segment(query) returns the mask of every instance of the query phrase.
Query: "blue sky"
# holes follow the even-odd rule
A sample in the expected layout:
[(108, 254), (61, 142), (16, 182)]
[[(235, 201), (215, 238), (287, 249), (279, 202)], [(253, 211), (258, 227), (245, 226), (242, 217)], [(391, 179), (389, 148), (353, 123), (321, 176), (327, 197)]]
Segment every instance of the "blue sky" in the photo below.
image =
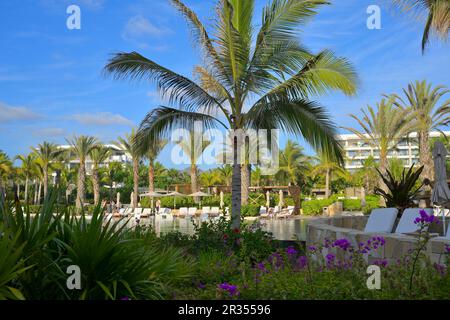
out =
[[(199, 61), (199, 56), (192, 42), (185, 21), (169, 4), (167, 0), (24, 0), (20, 1), (4, 0), (0, 2), (0, 36), (2, 47), (0, 54), (0, 148), (12, 156), (29, 151), (29, 147), (45, 140), (64, 144), (64, 138), (77, 134), (91, 134), (108, 143), (140, 123), (147, 112), (161, 102), (152, 84), (110, 80), (102, 75), (102, 69), (111, 54), (118, 51), (137, 51), (160, 64), (184, 75), (191, 76), (193, 68)], [(341, 126), (356, 125), (348, 116), (369, 104), (375, 104), (383, 93), (400, 92), (410, 81), (426, 79), (434, 84), (450, 85), (450, 44), (433, 42), (423, 57), (420, 46), (423, 23), (394, 11), (387, 4), (389, 0), (333, 0), (333, 5), (321, 7), (319, 14), (299, 34), (301, 41), (313, 51), (329, 48), (338, 55), (347, 57), (354, 65), (361, 80), (358, 95), (350, 98), (338, 93), (312, 98), (328, 108), (335, 122)], [(215, 1), (197, 0), (185, 0), (186, 4), (195, 10), (205, 24), (210, 22)], [(81, 30), (68, 30), (66, 26), (66, 7), (75, 3), (81, 7)], [(366, 28), (367, 6), (378, 3), (381, 7), (381, 30), (370, 30)], [(261, 8), (267, 1), (261, 0), (257, 2), (255, 23), (260, 22)], [(161, 154), (160, 159), (168, 166), (169, 149)]]

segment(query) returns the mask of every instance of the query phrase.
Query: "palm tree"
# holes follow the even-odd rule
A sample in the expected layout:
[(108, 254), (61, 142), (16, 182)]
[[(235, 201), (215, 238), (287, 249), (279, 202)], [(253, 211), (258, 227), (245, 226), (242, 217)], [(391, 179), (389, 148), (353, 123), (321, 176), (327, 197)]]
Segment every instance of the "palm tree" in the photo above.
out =
[(90, 153), (90, 157), (93, 163), (92, 170), (92, 180), (94, 195), (94, 205), (97, 205), (99, 203), (100, 195), (100, 185), (99, 168), (100, 164), (104, 163), (110, 157), (111, 153), (110, 148), (103, 146), (99, 146), (92, 149)]
[(5, 180), (7, 180), (8, 174), (11, 172), (12, 168), (12, 163), (9, 158), (7, 154), (0, 150), (0, 200), (6, 197), (6, 193)]
[(24, 199), (25, 203), (28, 203), (28, 196), (29, 180), (30, 178), (33, 174), (35, 170), (35, 154), (31, 153), (27, 155), (18, 155), (15, 159), (19, 159), (22, 163), (21, 169), (25, 177), (25, 188)]
[(414, 15), (423, 16), (424, 14), (427, 16), (422, 38), (422, 52), (423, 54), (429, 41), (430, 32), (434, 32), (442, 41), (446, 41), (448, 37), (448, 33), (450, 26), (450, 2), (447, 0), (393, 0), (395, 5), (405, 12), (410, 12)]
[(44, 141), (43, 143), (38, 145), (38, 146), (34, 151), (36, 155), (40, 160), (40, 163), (42, 167), (43, 173), (43, 185), (44, 197), (46, 197), (48, 192), (48, 176), (50, 167), (52, 163), (58, 159), (58, 158), (64, 151), (63, 149), (59, 149), (57, 145)]
[(91, 153), (94, 149), (98, 147), (99, 143), (95, 137), (82, 135), (80, 136), (75, 136), (69, 140), (65, 139), (71, 146), (71, 151), (74, 155), (79, 161), (79, 164), (77, 180), (77, 189), (76, 208), (81, 209), (85, 201), (85, 187), (86, 169), (85, 165), (86, 159)]
[(397, 105), (412, 111), (417, 125), (415, 129), (418, 133), (419, 153), (419, 159), (424, 168), (422, 172), (422, 177), (432, 180), (434, 179), (433, 161), (430, 149), (429, 136), (430, 131), (435, 130), (450, 123), (450, 100), (443, 101), (440, 105), (440, 100), (445, 94), (450, 93), (450, 90), (444, 86), (439, 86), (433, 87), (425, 81), (417, 81), (408, 85), (407, 89), (403, 89), (405, 99), (395, 95)]
[(284, 182), (286, 182), (290, 185), (296, 185), (300, 178), (309, 170), (311, 170), (310, 163), (312, 159), (311, 157), (305, 155), (302, 147), (298, 143), (291, 140), (287, 140), (284, 150), (280, 150), (280, 166), (279, 170), (277, 174), (278, 178)]
[(233, 169), (231, 165), (226, 164), (219, 168), (218, 169), (220, 173), (221, 177), (225, 183), (226, 186), (230, 186), (231, 185), (231, 181)]
[(220, 175), (217, 171), (213, 170), (209, 170), (204, 172), (200, 175), (200, 180), (202, 184), (208, 188), (208, 189), (209, 194), (211, 192), (210, 188), (215, 184), (220, 182)]
[(367, 193), (371, 192), (374, 188), (374, 185), (378, 179), (378, 175), (376, 169), (378, 169), (378, 166), (373, 155), (371, 155), (362, 161), (362, 167), (358, 170), (358, 174), (363, 177), (363, 183), (365, 187), (365, 189)]
[(155, 162), (159, 154), (164, 148), (167, 144), (167, 140), (161, 140), (150, 146), (149, 150), (147, 151), (146, 156), (149, 161), (149, 169), (148, 173), (149, 185), (149, 192), (153, 192), (155, 188), (154, 184), (155, 172)]
[[(134, 143), (136, 137), (136, 133), (134, 129), (133, 129), (130, 134), (126, 134), (124, 138), (120, 137), (117, 140), (114, 144), (123, 150), (127, 153), (132, 157), (133, 166), (133, 190), (132, 207), (135, 208), (138, 206), (138, 198), (139, 176), (139, 166), (141, 158), (142, 152), (138, 149)], [(150, 148), (146, 148), (147, 151)]]
[[(390, 97), (388, 100), (383, 99), (378, 103), (376, 109), (369, 106), (365, 109), (361, 109), (362, 119), (353, 113), (349, 116), (356, 120), (362, 129), (362, 131), (348, 127), (343, 128), (357, 135), (362, 140), (374, 149), (379, 151), (379, 167), (382, 174), (386, 174), (387, 160), (388, 152), (396, 147), (400, 141), (412, 131), (415, 125), (414, 117), (408, 110), (403, 108), (394, 106), (394, 97)], [(385, 189), (385, 185), (380, 177), (380, 187)]]
[[(182, 139), (176, 142), (176, 143), (182, 150), (185, 155), (189, 157), (190, 162), (191, 192), (194, 193), (199, 191), (198, 174), (198, 170), (197, 163), (199, 159), (202, 155), (205, 150), (212, 142), (206, 139), (202, 139), (201, 141), (197, 141), (196, 134), (190, 133), (188, 139)], [(200, 200), (196, 197), (194, 197), (195, 202), (198, 202)]]
[(312, 169), (311, 174), (316, 177), (319, 174), (325, 174), (325, 197), (327, 198), (331, 195), (330, 189), (330, 185), (333, 174), (337, 175), (346, 179), (349, 173), (338, 163), (332, 159), (326, 154), (319, 154), (318, 159), (318, 164)]
[[(162, 106), (152, 109), (141, 123), (136, 142), (144, 151), (148, 144), (162, 137), (168, 136), (172, 128), (182, 127), (192, 131), (195, 121), (201, 121), (206, 129), (217, 126), (233, 129), (280, 129), (301, 136), (319, 151), (327, 153), (342, 161), (341, 147), (335, 138), (336, 129), (325, 109), (309, 99), (335, 89), (349, 95), (355, 94), (357, 77), (350, 63), (344, 58), (337, 57), (327, 49), (314, 55), (299, 44), (298, 26), (304, 24), (316, 14), (318, 7), (329, 3), (324, 0), (296, 1), (272, 1), (263, 10), (260, 30), (254, 33), (254, 0), (219, 0), (212, 38), (195, 13), (179, 0), (171, 0), (172, 5), (187, 19), (203, 57), (202, 65), (195, 68), (198, 82), (176, 73), (135, 52), (115, 54), (104, 69), (118, 78), (143, 79), (154, 81), (164, 99), (168, 98), (169, 104), (178, 107)], [(239, 227), (241, 200), (241, 166), (236, 158), (238, 145), (243, 143), (235, 137), (233, 143), (232, 210), (233, 227)], [(219, 119), (220, 114), (226, 122)]]

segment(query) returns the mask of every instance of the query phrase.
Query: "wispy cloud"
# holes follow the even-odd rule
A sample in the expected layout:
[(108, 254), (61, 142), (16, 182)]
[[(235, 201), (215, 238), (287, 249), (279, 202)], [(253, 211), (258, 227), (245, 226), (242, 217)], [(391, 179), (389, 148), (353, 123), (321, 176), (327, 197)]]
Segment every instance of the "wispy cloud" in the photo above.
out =
[(11, 121), (23, 120), (25, 121), (36, 120), (42, 118), (43, 116), (37, 113), (26, 107), (15, 106), (11, 106), (4, 103), (0, 101), (0, 123), (3, 123)]
[(172, 33), (172, 30), (166, 27), (158, 26), (149, 21), (149, 20), (141, 15), (137, 15), (130, 18), (124, 28), (121, 34), (122, 38), (127, 41), (131, 42), (136, 43), (142, 46), (142, 43), (145, 38), (152, 37), (160, 37)]
[(67, 135), (67, 131), (65, 129), (61, 128), (39, 128), (41, 129), (36, 129), (32, 131), (32, 133), (34, 136), (41, 137), (54, 137), (63, 136)]
[(112, 125), (135, 126), (132, 121), (119, 114), (115, 114), (108, 112), (101, 112), (97, 113), (83, 113), (75, 114), (65, 117), (65, 119), (75, 121), (85, 125), (109, 126)]

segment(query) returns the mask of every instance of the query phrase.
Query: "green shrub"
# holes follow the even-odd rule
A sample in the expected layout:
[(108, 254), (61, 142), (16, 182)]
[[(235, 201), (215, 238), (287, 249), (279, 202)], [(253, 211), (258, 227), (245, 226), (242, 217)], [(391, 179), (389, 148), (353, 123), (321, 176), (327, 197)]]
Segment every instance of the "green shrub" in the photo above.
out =
[(315, 200), (303, 201), (302, 204), (302, 210), (304, 215), (321, 215), (323, 212), (323, 208), (328, 206), (332, 204), (334, 200), (330, 199), (321, 199), (319, 200)]
[(359, 199), (344, 199), (343, 202), (343, 209), (346, 211), (356, 211), (361, 210), (361, 200)]
[(256, 205), (249, 204), (247, 205), (242, 205), (241, 208), (241, 216), (244, 217), (254, 217), (259, 215), (260, 206)]

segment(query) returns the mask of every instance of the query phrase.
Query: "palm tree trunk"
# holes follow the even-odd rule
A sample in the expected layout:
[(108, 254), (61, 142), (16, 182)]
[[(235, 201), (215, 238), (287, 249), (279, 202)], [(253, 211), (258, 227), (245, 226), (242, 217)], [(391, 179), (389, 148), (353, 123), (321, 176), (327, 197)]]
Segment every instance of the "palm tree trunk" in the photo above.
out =
[(326, 188), (325, 193), (325, 197), (328, 198), (329, 198), (330, 194), (330, 169), (328, 168), (326, 169), (326, 173), (325, 190)]
[(250, 182), (250, 166), (244, 163), (241, 167), (241, 205), (247, 205), (248, 203), (249, 192)]
[(237, 159), (237, 138), (235, 138), (233, 144), (233, 164), (232, 187), (232, 208), (231, 212), (232, 224), (232, 228), (240, 228), (241, 202), (241, 167)]
[(5, 193), (3, 187), (3, 180), (4, 179), (0, 178), (0, 200), (4, 200), (6, 197), (5, 198)]
[[(195, 164), (191, 164), (190, 174), (191, 180), (191, 193), (194, 193), (198, 191), (198, 181), (197, 172), (197, 168)], [(198, 197), (194, 197), (195, 204), (199, 202), (199, 198)]]
[(139, 160), (138, 158), (134, 158), (133, 161), (133, 194), (132, 205), (133, 209), (137, 207), (138, 205), (138, 196), (139, 176)]
[(98, 168), (94, 167), (92, 171), (92, 177), (94, 196), (94, 205), (96, 205), (99, 203), (100, 193), (99, 176), (98, 172)]
[(41, 199), (42, 185), (43, 184), (41, 180), (39, 183), (39, 185), (37, 197), (37, 204), (39, 205), (41, 203)]
[(37, 195), (38, 189), (37, 182), (38, 181), (34, 180), (34, 200), (33, 202), (35, 206), (37, 203)]
[(78, 171), (77, 192), (76, 207), (78, 210), (81, 209), (84, 203), (85, 199), (85, 165), (84, 161), (80, 160), (80, 166)]
[(154, 190), (154, 165), (153, 161), (149, 161), (149, 170), (148, 174), (149, 182), (149, 192), (153, 192)]
[[(380, 153), (380, 172), (384, 175), (386, 174), (387, 166), (387, 153), (381, 152)], [(379, 179), (379, 184), (380, 188), (386, 192), (388, 192), (387, 186), (384, 183), (381, 177)]]
[[(44, 172), (43, 171), (44, 177), (44, 199), (47, 195), (48, 189), (48, 166), (46, 166), (48, 165), (44, 166), (43, 170)], [(39, 196), (40, 198), (40, 193)]]
[(422, 178), (425, 179), (425, 178), (430, 180), (430, 181), (434, 180), (434, 170), (432, 157), (430, 149), (428, 132), (423, 131), (418, 133), (419, 137), (419, 160), (420, 162), (424, 167), (422, 174)]
[(28, 201), (28, 180), (29, 182), (28, 176), (26, 176), (25, 183), (24, 200), (26, 204)]

